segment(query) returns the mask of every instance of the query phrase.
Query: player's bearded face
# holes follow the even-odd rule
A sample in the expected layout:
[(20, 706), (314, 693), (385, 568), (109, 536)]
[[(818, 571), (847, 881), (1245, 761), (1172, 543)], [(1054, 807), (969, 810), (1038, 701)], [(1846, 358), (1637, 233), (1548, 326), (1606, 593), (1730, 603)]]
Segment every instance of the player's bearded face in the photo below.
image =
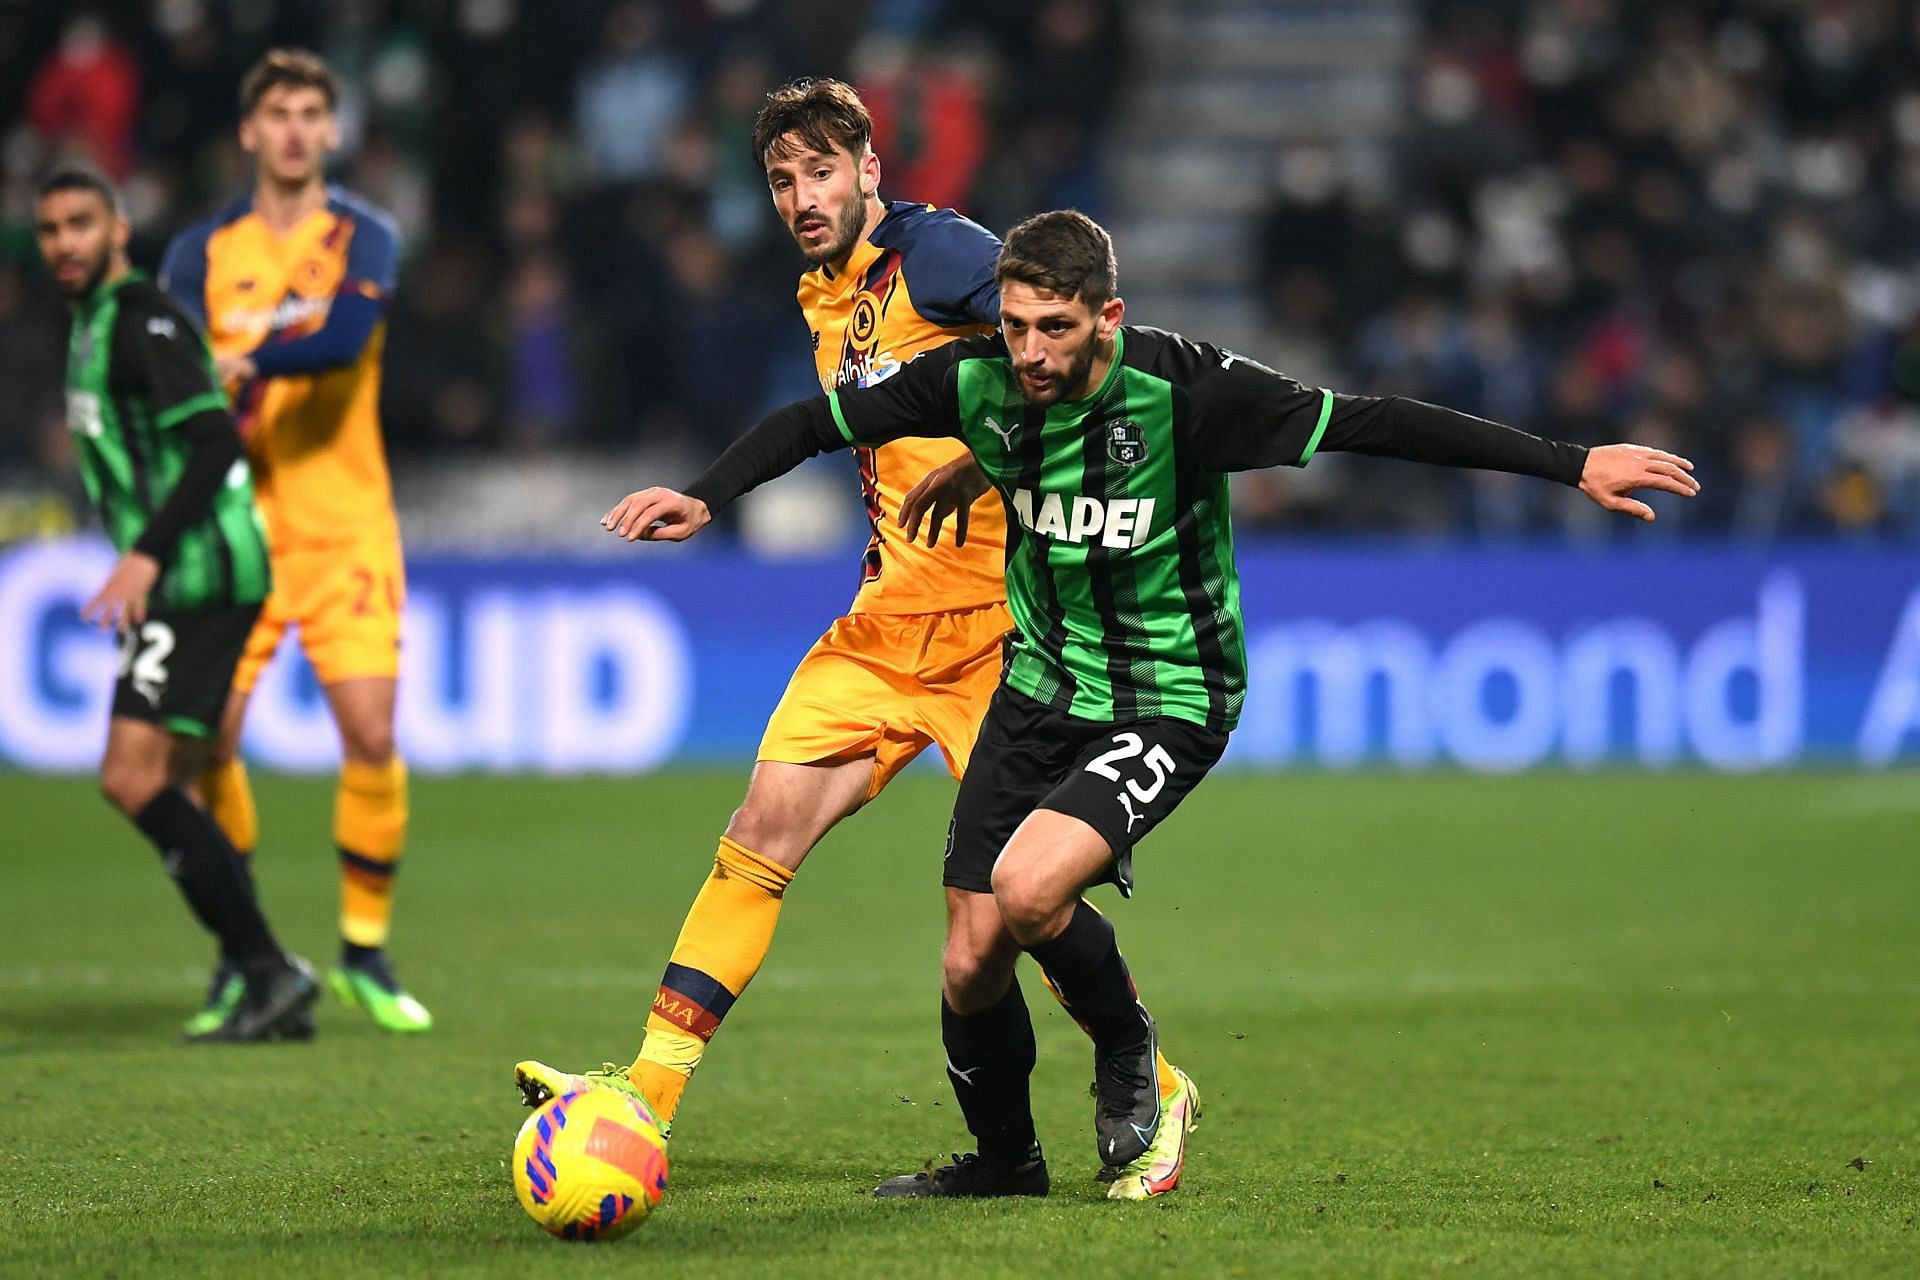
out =
[(1015, 365), (1023, 398), (1036, 407), (1050, 406), (1073, 394), (1086, 383), (1097, 352), (1096, 340), (1090, 329), (1077, 347), (1058, 353), (1064, 360), (1064, 364), (1035, 361), (1023, 363), (1016, 359)]
[(859, 199), (848, 199), (831, 220), (832, 231), (824, 247), (809, 249), (799, 224), (794, 227), (796, 238), (800, 239), (803, 252), (815, 264), (839, 261), (847, 256), (857, 244), (865, 224), (866, 212), (863, 201)]
[(788, 141), (794, 154), (782, 154), (777, 148), (770, 153), (767, 175), (775, 204), (804, 256), (815, 265), (841, 261), (855, 248), (864, 229), (868, 210), (862, 183), (862, 162), (841, 149), (825, 154), (807, 150), (796, 140)]
[(61, 292), (71, 298), (85, 297), (101, 283), (111, 266), (116, 240), (116, 220), (105, 202), (94, 191), (73, 190), (54, 192), (41, 202), (37, 224), (38, 243), (43, 257)]
[(1098, 330), (1094, 311), (1081, 301), (1062, 299), (1057, 295), (1011, 280), (1002, 285), (1002, 332), (1012, 359), (1021, 396), (1030, 404), (1042, 408), (1082, 393), (1098, 353)]

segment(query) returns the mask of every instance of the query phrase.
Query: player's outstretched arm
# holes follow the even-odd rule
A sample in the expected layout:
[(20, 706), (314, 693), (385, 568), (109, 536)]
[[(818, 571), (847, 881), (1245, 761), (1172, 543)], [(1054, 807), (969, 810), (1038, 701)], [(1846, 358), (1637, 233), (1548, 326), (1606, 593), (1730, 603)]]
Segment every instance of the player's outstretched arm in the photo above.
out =
[(1162, 357), (1186, 384), (1196, 410), (1188, 415), (1188, 434), (1203, 466), (1223, 472), (1283, 465), (1305, 466), (1318, 452), (1352, 452), (1445, 466), (1492, 470), (1547, 479), (1578, 488), (1601, 507), (1653, 521), (1653, 509), (1629, 495), (1646, 488), (1692, 497), (1700, 491), (1688, 459), (1634, 443), (1591, 448), (1537, 436), (1507, 425), (1404, 397), (1352, 396), (1308, 387), (1271, 369), (1220, 348), (1171, 337)]
[(1656, 489), (1692, 498), (1701, 488), (1692, 474), (1693, 464), (1683, 457), (1653, 448), (1625, 443), (1595, 447), (1588, 451), (1578, 487), (1597, 504), (1606, 510), (1623, 512), (1652, 523), (1657, 517), (1650, 506), (1629, 496), (1641, 489)]
[(929, 547), (937, 546), (942, 526), (951, 515), (955, 521), (955, 546), (965, 546), (971, 505), (991, 487), (984, 473), (971, 455), (965, 455), (931, 471), (905, 495), (898, 518), (899, 524), (905, 528), (910, 542), (918, 538), (923, 520), (930, 516), (926, 542)]
[(788, 472), (815, 455), (859, 444), (877, 445), (908, 436), (955, 436), (959, 434), (945, 390), (945, 370), (955, 350), (969, 347), (968, 339), (939, 348), (932, 359), (926, 352), (877, 386), (799, 401), (774, 411), (740, 438), (682, 492), (655, 488), (632, 494), (602, 519), (603, 526), (629, 540), (685, 540), (741, 494)]
[(691, 537), (711, 521), (711, 513), (706, 503), (698, 498), (660, 486), (632, 493), (615, 505), (601, 520), (602, 527), (629, 542), (640, 540), (680, 542)]

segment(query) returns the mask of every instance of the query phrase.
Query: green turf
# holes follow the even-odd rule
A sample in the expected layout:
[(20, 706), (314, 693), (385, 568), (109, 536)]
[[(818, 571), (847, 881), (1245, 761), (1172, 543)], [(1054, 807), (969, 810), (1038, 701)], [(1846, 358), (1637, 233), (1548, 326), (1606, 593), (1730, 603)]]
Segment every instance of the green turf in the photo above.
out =
[[(734, 775), (575, 782), (419, 779), (395, 956), (441, 1026), (427, 1038), (392, 1039), (332, 1004), (312, 1045), (193, 1049), (172, 1042), (210, 958), (150, 854), (82, 782), (0, 776), (0, 1072), (0, 1274), (95, 1276), (1013, 1276), (1270, 1275), (1390, 1276), (1913, 1275), (1920, 1263), (1920, 777), (1904, 777), (1217, 777), (1139, 854), (1140, 897), (1110, 910), (1171, 1056), (1194, 1074), (1209, 1104), (1180, 1193), (1144, 1206), (1096, 1198), (1084, 1042), (1028, 977), (1042, 1047), (1035, 1101), (1058, 1187), (1050, 1201), (1000, 1204), (875, 1203), (871, 1183), (964, 1144), (937, 1043), (938, 861), (951, 784), (913, 775), (823, 846), (795, 884), (768, 967), (721, 1032), (679, 1118), (672, 1192), (653, 1222), (611, 1246), (566, 1246), (537, 1232), (514, 1203), (505, 1162), (520, 1115), (509, 1074), (519, 1056), (583, 1065), (631, 1053), (660, 967), (740, 783)], [(328, 960), (334, 894), (327, 782), (260, 779), (263, 888), (284, 939)]]

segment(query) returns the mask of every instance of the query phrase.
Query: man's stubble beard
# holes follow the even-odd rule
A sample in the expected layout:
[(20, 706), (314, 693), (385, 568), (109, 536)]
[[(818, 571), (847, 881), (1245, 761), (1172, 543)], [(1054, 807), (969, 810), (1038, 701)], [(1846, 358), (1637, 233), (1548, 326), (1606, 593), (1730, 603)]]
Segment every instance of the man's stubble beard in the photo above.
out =
[(850, 201), (834, 225), (835, 234), (832, 240), (820, 250), (809, 252), (803, 248), (803, 253), (813, 265), (818, 266), (842, 260), (848, 256), (859, 241), (865, 224), (867, 209), (867, 196)]
[(1070, 391), (1082, 385), (1090, 370), (1099, 346), (1098, 339), (1090, 339), (1069, 365), (1063, 376), (1050, 382), (1048, 393), (1041, 397), (1028, 394), (1025, 383), (1016, 380), (1023, 398), (1030, 406), (1042, 408), (1050, 407), (1066, 399)]
[(99, 288), (112, 266), (113, 252), (110, 246), (87, 270), (78, 286), (66, 295), (69, 299), (75, 301), (89, 297)]

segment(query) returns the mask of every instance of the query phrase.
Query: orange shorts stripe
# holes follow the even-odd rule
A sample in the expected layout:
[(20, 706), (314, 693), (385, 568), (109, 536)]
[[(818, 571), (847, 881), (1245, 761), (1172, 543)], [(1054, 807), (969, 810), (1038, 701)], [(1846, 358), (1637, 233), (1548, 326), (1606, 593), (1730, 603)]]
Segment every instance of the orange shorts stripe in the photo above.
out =
[(387, 533), (344, 544), (276, 549), (272, 555), (273, 587), (251, 634), (235, 673), (234, 686), (240, 693), (250, 693), (291, 625), (298, 628), (300, 644), (323, 686), (361, 677), (394, 678), (398, 676), (401, 616), (405, 595), (405, 572), (398, 535)]
[(956, 779), (964, 773), (982, 719), (1001, 675), (1002, 639), (1013, 624), (1004, 604), (934, 614), (897, 615), (857, 613), (840, 618), (802, 659), (770, 719), (758, 752), (758, 760), (802, 764), (867, 754), (877, 757), (872, 795), (929, 745), (938, 746)]

